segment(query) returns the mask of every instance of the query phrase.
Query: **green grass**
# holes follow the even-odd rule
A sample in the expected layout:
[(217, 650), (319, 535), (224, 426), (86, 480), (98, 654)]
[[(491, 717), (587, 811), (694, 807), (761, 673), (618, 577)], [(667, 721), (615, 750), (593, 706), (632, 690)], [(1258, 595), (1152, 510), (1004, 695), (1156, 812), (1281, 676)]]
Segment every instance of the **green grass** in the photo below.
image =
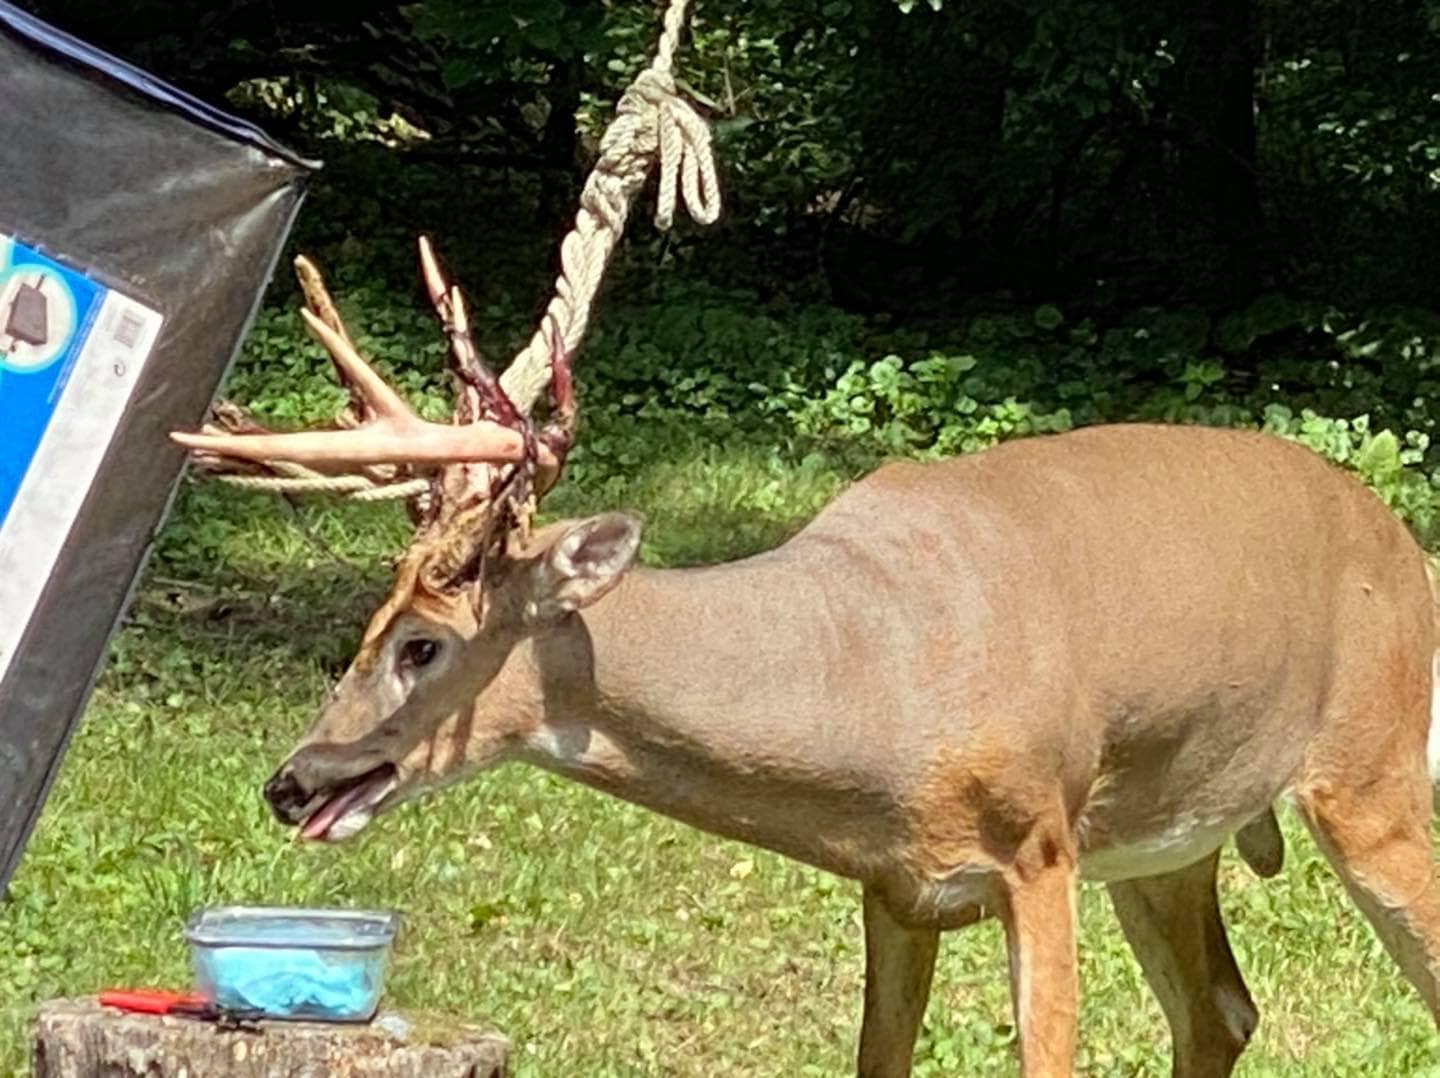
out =
[[(404, 522), (395, 510), (305, 507), (209, 487), (185, 495), (94, 698), (0, 916), (0, 1073), (25, 1073), (27, 1025), (40, 1000), (118, 985), (184, 985), (188, 975), (180, 925), (192, 908), (217, 902), (335, 903), (400, 907), (406, 920), (389, 981), (389, 1003), (490, 1022), (513, 1039), (515, 1075), (833, 1075), (847, 1071), (857, 1034), (862, 968), (856, 887), (772, 855), (711, 837), (531, 769), (507, 767), (380, 819), (356, 841), (333, 848), (294, 845), (261, 805), (258, 786), (305, 728), (327, 682), (345, 663), (367, 609), (386, 584), (381, 558), (404, 540)], [(1281, 878), (1259, 882), (1227, 855), (1223, 897), (1237, 952), (1264, 1015), (1241, 1075), (1438, 1075), (1433, 1024), (1293, 819), (1286, 819), (1291, 856)], [(552, 512), (630, 505), (648, 515), (647, 559), (671, 564), (733, 556), (777, 543), (843, 484), (844, 469), (818, 456), (799, 463), (762, 447), (689, 447), (621, 478), (556, 492)], [(993, 923), (947, 937), (916, 1069), (922, 1075), (1016, 1072), (1001, 936)], [(1116, 1076), (1169, 1074), (1165, 1026), (1097, 888), (1085, 888), (1082, 901), (1082, 1074)]]

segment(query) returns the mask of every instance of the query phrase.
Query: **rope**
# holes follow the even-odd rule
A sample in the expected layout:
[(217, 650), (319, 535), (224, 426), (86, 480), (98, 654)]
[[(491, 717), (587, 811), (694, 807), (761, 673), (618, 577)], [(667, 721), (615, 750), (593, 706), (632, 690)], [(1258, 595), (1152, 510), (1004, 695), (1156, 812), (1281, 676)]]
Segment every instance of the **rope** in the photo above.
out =
[(689, 103), (678, 96), (671, 71), (689, 0), (670, 0), (655, 58), (622, 95), (615, 117), (601, 138), (599, 158), (587, 179), (574, 226), (560, 246), (561, 271), (552, 300), (541, 317), (538, 328), (501, 378), (502, 386), (520, 411), (528, 413), (550, 380), (551, 334), (558, 329), (565, 350), (575, 351), (586, 333), (592, 304), (611, 255), (625, 227), (630, 206), (657, 160), (660, 171), (655, 223), (662, 231), (672, 226), (678, 194), (690, 216), (702, 225), (715, 222), (721, 209), (709, 128)]
[(409, 498), (425, 493), (429, 487), (429, 479), (412, 479), (394, 483), (380, 484), (362, 475), (298, 477), (222, 474), (212, 477), (233, 487), (283, 494), (341, 494), (352, 500), (365, 502)]
[[(516, 356), (500, 380), (504, 390), (521, 413), (528, 413), (551, 379), (552, 333), (559, 331), (566, 352), (577, 349), (588, 328), (591, 308), (610, 258), (624, 230), (631, 204), (645, 183), (652, 165), (659, 164), (659, 189), (654, 223), (662, 231), (672, 227), (677, 200), (699, 224), (711, 224), (718, 218), (721, 206), (710, 132), (703, 118), (678, 93), (671, 73), (690, 0), (670, 0), (654, 60), (622, 94), (615, 117), (602, 135), (599, 157), (582, 190), (574, 226), (562, 241), (556, 290), (528, 344)], [(219, 476), (236, 487), (287, 493), (331, 493), (362, 501), (410, 497), (428, 488), (427, 480), (410, 480), (386, 484), (361, 476), (330, 477), (273, 461), (270, 468), (288, 473), (277, 476)]]
[(215, 473), (210, 477), (237, 488), (284, 494), (339, 494), (352, 500), (365, 502), (408, 498), (425, 494), (429, 487), (429, 480), (422, 478), (384, 482), (361, 474), (333, 476), (318, 472), (293, 462), (273, 461), (266, 464), (276, 475), (260, 475), (233, 473)]

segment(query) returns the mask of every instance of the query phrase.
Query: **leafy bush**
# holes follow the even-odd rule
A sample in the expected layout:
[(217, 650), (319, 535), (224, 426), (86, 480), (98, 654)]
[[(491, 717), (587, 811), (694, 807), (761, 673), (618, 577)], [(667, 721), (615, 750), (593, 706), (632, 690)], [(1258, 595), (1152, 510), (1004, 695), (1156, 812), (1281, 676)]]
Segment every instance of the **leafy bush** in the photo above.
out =
[(1306, 409), (1297, 416), (1286, 406), (1275, 404), (1265, 408), (1264, 429), (1299, 442), (1353, 471), (1425, 539), (1433, 543), (1440, 518), (1440, 469), (1425, 470), (1422, 466), (1431, 441), (1427, 434), (1412, 430), (1405, 432), (1403, 440), (1389, 429), (1371, 432), (1368, 416), (1362, 415), (1350, 420), (1325, 417)]
[(979, 450), (1016, 436), (1071, 429), (1072, 421), (1069, 410), (1042, 411), (1011, 396), (996, 402), (982, 402), (974, 394), (984, 394), (984, 380), (966, 376), (977, 366), (975, 357), (934, 354), (907, 367), (895, 354), (869, 364), (854, 360), (827, 391), (818, 397), (807, 395), (800, 386), (794, 386), (775, 405), (802, 435), (865, 438), (886, 453), (938, 457)]

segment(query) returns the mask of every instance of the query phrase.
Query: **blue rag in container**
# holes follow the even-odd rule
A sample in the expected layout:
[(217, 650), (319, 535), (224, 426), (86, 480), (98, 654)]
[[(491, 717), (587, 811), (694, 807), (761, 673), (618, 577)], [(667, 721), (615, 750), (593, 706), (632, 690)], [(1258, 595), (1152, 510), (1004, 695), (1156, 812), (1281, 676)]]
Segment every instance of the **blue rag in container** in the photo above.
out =
[(226, 947), (218, 949), (210, 958), (218, 1005), (240, 1009), (259, 1009), (276, 1016), (297, 1016), (350, 1020), (368, 1018), (374, 1008), (379, 988), (372, 965), (362, 960), (330, 961), (312, 951), (269, 948)]

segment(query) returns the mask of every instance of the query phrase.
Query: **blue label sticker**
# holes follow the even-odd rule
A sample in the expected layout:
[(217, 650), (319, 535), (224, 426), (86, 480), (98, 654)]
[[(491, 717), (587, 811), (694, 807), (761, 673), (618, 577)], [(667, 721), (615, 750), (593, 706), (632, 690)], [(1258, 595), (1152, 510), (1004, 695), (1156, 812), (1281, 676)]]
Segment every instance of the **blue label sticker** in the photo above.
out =
[(0, 237), (0, 523), (5, 519), (86, 340), (92, 329), (106, 290), (94, 282), (27, 247)]
[(0, 613), (0, 679), (4, 674), (122, 417), (164, 320), (156, 311), (0, 233)]

